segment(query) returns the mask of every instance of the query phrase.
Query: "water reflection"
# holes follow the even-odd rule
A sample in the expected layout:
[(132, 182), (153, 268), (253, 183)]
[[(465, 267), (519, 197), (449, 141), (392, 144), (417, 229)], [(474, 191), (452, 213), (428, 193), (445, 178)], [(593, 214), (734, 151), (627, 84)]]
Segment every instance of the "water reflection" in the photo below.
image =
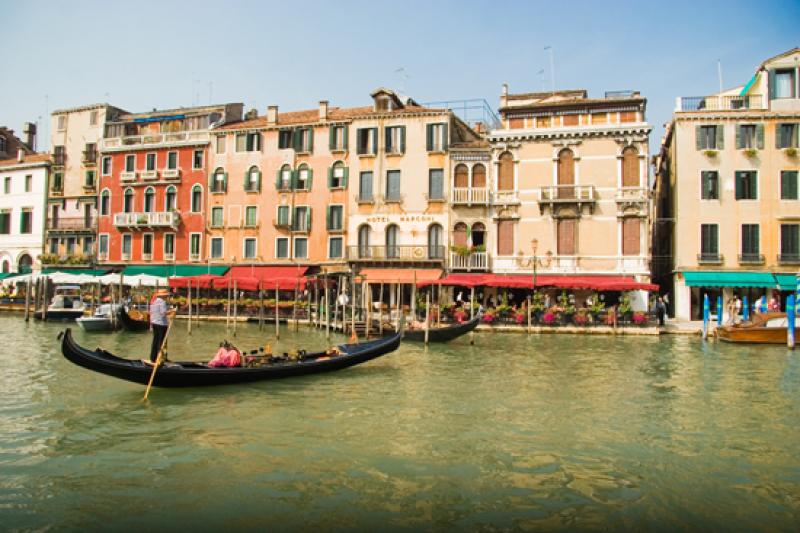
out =
[[(88, 372), (62, 359), (54, 342), (59, 325), (31, 322), (0, 315), (4, 343), (0, 424), (0, 521), (6, 528), (158, 528), (386, 529), (621, 529), (660, 528), (790, 529), (800, 517), (800, 461), (795, 450), (800, 439), (800, 374), (796, 356), (779, 347), (755, 348), (701, 342), (694, 337), (638, 338), (503, 335), (477, 334), (475, 347), (462, 340), (445, 346), (403, 345), (397, 353), (340, 373), (233, 387), (154, 391), (149, 403), (141, 403), (142, 387)], [(204, 324), (190, 336), (178, 328), (170, 346), (172, 358), (209, 359), (225, 334), (224, 325)], [(234, 341), (245, 348), (269, 342), (278, 350), (325, 345), (324, 333), (304, 328), (275, 342), (273, 331), (243, 325)], [(77, 331), (78, 342), (139, 358), (148, 351), (148, 335), (88, 335)]]

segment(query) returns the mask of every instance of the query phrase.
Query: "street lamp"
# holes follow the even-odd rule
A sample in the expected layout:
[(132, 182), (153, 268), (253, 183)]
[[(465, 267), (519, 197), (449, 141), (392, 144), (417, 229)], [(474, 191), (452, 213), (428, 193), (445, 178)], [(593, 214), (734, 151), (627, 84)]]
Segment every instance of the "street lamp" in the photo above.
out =
[(538, 239), (535, 238), (531, 240), (531, 246), (533, 254), (533, 278), (532, 291), (534, 291), (536, 286), (537, 278), (537, 264), (538, 260), (537, 259)]

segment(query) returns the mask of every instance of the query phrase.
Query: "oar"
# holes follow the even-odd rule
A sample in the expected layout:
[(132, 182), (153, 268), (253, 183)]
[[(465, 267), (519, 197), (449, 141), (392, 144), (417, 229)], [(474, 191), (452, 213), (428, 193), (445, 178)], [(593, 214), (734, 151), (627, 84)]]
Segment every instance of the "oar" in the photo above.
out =
[(147, 399), (157, 370), (161, 363), (165, 345), (169, 335), (173, 321), (173, 319), (170, 319), (167, 331), (158, 354), (157, 359), (153, 367), (149, 381), (146, 390), (144, 394), (143, 401)]

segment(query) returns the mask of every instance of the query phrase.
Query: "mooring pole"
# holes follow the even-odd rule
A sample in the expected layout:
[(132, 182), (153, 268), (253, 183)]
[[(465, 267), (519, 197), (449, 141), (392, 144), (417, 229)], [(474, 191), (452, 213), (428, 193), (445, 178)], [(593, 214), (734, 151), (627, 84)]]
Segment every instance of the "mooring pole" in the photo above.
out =
[(429, 338), (430, 310), (431, 300), (430, 290), (426, 295), (426, 303), (425, 322), (424, 339), (424, 343), (427, 347)]
[(189, 335), (191, 335), (192, 329), (192, 299), (191, 282), (190, 278), (187, 282), (187, 299), (188, 313), (187, 330)]
[(276, 336), (276, 340), (280, 339), (279, 318), (279, 287), (278, 282), (276, 282), (275, 291), (275, 320)]

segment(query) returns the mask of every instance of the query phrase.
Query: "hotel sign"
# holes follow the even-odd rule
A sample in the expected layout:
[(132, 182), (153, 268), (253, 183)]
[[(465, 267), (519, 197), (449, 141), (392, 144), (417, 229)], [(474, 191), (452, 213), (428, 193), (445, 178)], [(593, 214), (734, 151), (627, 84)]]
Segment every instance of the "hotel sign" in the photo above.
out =
[(416, 215), (412, 214), (405, 214), (401, 215), (380, 215), (370, 216), (366, 218), (366, 222), (371, 223), (385, 223), (394, 222), (396, 223), (433, 222), (437, 219), (432, 215), (428, 215), (420, 214)]

